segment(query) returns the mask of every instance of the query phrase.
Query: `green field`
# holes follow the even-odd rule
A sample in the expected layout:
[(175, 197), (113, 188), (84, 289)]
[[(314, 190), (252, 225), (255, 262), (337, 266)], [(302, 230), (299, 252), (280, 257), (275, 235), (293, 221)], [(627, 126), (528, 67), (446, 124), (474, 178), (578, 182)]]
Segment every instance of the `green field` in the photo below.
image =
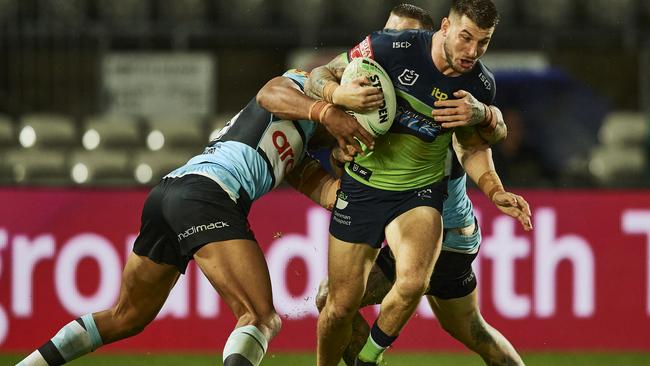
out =
[[(524, 360), (528, 366), (650, 366), (650, 353), (528, 353), (523, 355)], [(75, 366), (91, 365), (96, 366), (141, 366), (164, 366), (181, 365), (185, 366), (204, 365), (221, 365), (221, 360), (219, 356), (201, 355), (181, 355), (177, 354), (163, 355), (158, 354), (154, 355), (141, 354), (137, 355), (116, 355), (99, 354), (87, 356), (69, 364)], [(485, 364), (476, 356), (469, 354), (416, 354), (394, 353), (385, 355), (386, 366), (418, 366), (422, 365), (441, 366), (480, 366)], [(268, 366), (310, 366), (315, 364), (315, 356), (311, 354), (269, 354), (261, 365)], [(22, 357), (14, 355), (0, 355), (0, 365), (14, 365)]]

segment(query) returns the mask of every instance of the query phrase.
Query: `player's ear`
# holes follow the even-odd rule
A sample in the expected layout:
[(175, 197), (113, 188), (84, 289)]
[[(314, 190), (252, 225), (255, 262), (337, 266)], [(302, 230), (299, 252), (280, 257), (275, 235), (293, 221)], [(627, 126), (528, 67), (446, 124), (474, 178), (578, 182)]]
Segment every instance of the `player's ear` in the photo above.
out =
[(441, 22), (441, 26), (440, 29), (442, 31), (442, 35), (445, 37), (447, 36), (450, 26), (450, 20), (448, 17), (444, 17)]

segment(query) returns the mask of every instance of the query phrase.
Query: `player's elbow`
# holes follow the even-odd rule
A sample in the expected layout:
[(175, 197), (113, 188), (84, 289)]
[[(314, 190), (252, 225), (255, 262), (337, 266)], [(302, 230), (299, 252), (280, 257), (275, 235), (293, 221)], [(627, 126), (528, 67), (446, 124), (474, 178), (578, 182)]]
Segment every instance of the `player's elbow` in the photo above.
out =
[(267, 82), (258, 92), (256, 96), (256, 101), (259, 105), (268, 110), (269, 106), (271, 105), (270, 100), (272, 98), (274, 85), (272, 84), (273, 80)]
[[(256, 96), (256, 102), (262, 107), (272, 113), (278, 112), (275, 109), (278, 104), (275, 100), (284, 94), (282, 93), (287, 93), (291, 85), (287, 83), (287, 78), (279, 76), (281, 77), (276, 77), (267, 82), (258, 92)], [(293, 83), (290, 80), (289, 83)]]

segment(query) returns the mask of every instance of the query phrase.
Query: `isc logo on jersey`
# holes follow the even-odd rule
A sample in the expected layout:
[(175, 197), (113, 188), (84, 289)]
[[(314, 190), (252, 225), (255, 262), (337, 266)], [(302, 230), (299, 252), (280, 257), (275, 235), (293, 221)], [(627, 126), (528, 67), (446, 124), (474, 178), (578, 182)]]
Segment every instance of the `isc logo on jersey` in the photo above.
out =
[(362, 126), (375, 137), (387, 133), (393, 122), (396, 111), (396, 101), (395, 90), (388, 74), (377, 62), (370, 58), (361, 57), (353, 59), (346, 68), (342, 76), (341, 81), (342, 85), (348, 83), (357, 78), (363, 76), (367, 77), (372, 85), (382, 90), (384, 97), (384, 102), (378, 109), (365, 113), (351, 112)]

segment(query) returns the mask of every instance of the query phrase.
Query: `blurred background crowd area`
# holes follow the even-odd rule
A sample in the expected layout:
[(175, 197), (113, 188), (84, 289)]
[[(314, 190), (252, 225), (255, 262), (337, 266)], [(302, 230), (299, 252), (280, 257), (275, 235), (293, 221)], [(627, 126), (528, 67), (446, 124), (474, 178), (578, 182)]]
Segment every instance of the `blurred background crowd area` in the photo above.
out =
[[(390, 9), (401, 1), (371, 0), (0, 0), (0, 185), (129, 186), (154, 184), (161, 176), (199, 152), (210, 137), (247, 103), (265, 82), (289, 68), (311, 69), (356, 44), (367, 34), (382, 27)], [(493, 149), (498, 170), (507, 184), (518, 187), (647, 187), (650, 182), (650, 0), (494, 0), (502, 16), (484, 61), (494, 72), (497, 82), (497, 104), (503, 111), (510, 131), (507, 140)], [(449, 0), (415, 1), (410, 2), (429, 10), (437, 24), (449, 9)]]

